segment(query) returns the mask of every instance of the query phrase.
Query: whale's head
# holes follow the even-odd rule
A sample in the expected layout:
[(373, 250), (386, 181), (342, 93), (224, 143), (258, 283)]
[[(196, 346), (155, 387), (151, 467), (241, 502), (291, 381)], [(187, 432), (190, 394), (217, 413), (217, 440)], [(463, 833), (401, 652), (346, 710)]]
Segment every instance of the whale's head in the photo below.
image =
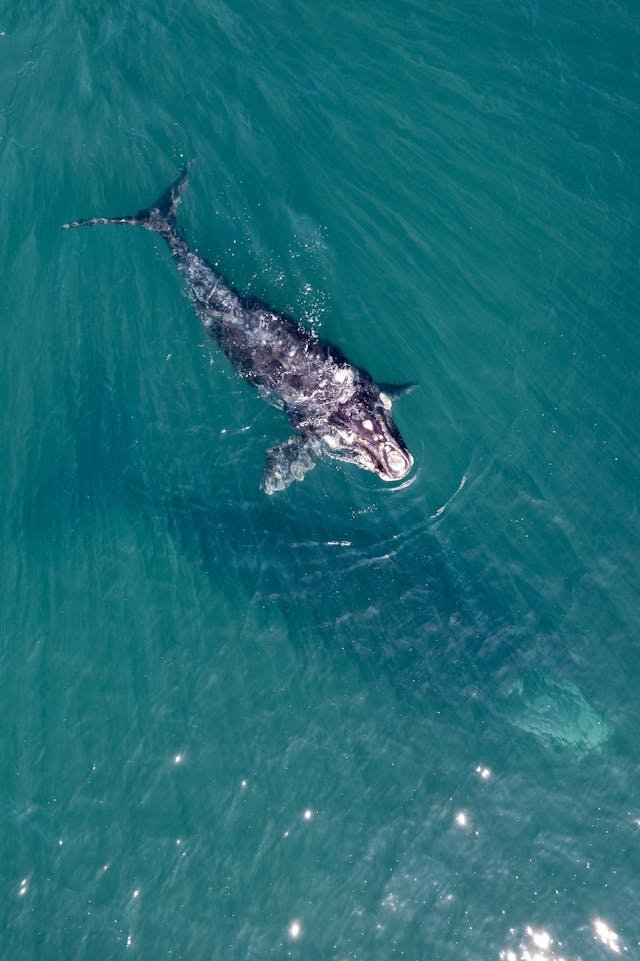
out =
[(377, 397), (364, 400), (353, 400), (342, 405), (330, 418), (330, 429), (321, 437), (328, 455), (336, 459), (355, 464), (361, 468), (377, 474), (383, 481), (390, 482), (403, 479), (413, 467), (414, 460), (391, 416), (391, 402), (387, 394), (381, 393)]

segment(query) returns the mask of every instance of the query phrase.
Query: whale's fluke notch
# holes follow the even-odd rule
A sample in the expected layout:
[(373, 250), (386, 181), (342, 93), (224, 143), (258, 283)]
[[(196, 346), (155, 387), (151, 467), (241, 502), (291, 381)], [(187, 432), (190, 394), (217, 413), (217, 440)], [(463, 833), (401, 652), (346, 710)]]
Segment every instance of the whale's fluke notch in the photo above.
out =
[(175, 215), (176, 209), (180, 202), (184, 191), (188, 183), (189, 171), (194, 162), (194, 158), (186, 164), (177, 178), (167, 189), (149, 210), (140, 211), (136, 216), (141, 217), (153, 211), (157, 211), (164, 220), (168, 221), (173, 227), (175, 224)]
[(175, 229), (175, 213), (187, 184), (189, 171), (194, 161), (190, 160), (184, 167), (180, 174), (176, 179), (150, 207), (142, 209), (133, 215), (112, 218), (98, 217), (84, 219), (63, 224), (63, 229), (69, 229), (79, 227), (110, 224), (125, 224), (139, 226), (152, 231), (167, 234)]

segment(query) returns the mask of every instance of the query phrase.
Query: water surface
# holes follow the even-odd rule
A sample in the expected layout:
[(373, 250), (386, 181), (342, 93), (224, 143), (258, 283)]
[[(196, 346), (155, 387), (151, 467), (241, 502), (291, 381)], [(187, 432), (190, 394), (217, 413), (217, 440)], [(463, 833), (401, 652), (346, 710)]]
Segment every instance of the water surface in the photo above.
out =
[[(0, 16), (0, 182), (4, 209), (0, 391), (1, 483), (0, 692), (4, 720), (1, 759), (0, 921), (4, 954), (23, 959), (354, 959), (587, 961), (640, 954), (638, 556), (639, 523), (638, 16), (632, 3), (484, 4), (217, 2), (61, 3), (8, 6)], [(152, 201), (192, 155), (197, 158), (178, 218), (186, 237), (234, 283), (303, 319), (382, 381), (416, 381), (421, 387), (397, 404), (397, 421), (417, 461), (411, 483), (391, 488), (353, 468), (325, 462), (285, 494), (268, 498), (259, 489), (265, 449), (287, 438), (287, 420), (253, 393), (205, 340), (162, 240), (124, 227), (65, 234), (59, 225), (75, 217), (129, 213)]]

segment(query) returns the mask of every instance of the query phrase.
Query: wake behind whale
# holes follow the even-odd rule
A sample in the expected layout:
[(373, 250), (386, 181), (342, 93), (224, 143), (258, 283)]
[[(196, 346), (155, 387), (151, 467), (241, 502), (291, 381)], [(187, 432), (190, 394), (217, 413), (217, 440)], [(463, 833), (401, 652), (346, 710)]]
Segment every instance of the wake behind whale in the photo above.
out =
[(284, 489), (294, 481), (301, 481), (323, 456), (354, 464), (377, 475), (384, 481), (402, 480), (412, 468), (413, 460), (391, 416), (392, 401), (413, 386), (376, 384), (367, 371), (351, 363), (336, 346), (320, 338), (296, 320), (269, 307), (266, 303), (238, 292), (211, 265), (192, 250), (176, 228), (176, 210), (187, 182), (187, 167), (153, 206), (130, 216), (107, 218), (99, 217), (66, 223), (65, 228), (106, 224), (125, 224), (139, 226), (163, 236), (186, 283), (196, 312), (205, 329), (222, 350), (242, 379), (256, 386), (266, 401), (285, 412), (295, 432), (288, 440), (267, 450), (263, 486), (268, 495)]

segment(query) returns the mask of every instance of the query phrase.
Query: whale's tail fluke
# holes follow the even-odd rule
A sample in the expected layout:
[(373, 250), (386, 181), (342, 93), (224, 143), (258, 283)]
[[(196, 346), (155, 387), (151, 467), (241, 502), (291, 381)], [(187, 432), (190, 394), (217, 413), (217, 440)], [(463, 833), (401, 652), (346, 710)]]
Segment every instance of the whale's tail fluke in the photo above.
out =
[(180, 175), (158, 199), (149, 208), (145, 208), (130, 216), (108, 218), (98, 217), (69, 222), (63, 225), (63, 229), (68, 229), (85, 226), (109, 224), (127, 224), (137, 226), (160, 233), (167, 237), (175, 231), (175, 212), (188, 181), (188, 174), (193, 161), (189, 161), (185, 166)]

